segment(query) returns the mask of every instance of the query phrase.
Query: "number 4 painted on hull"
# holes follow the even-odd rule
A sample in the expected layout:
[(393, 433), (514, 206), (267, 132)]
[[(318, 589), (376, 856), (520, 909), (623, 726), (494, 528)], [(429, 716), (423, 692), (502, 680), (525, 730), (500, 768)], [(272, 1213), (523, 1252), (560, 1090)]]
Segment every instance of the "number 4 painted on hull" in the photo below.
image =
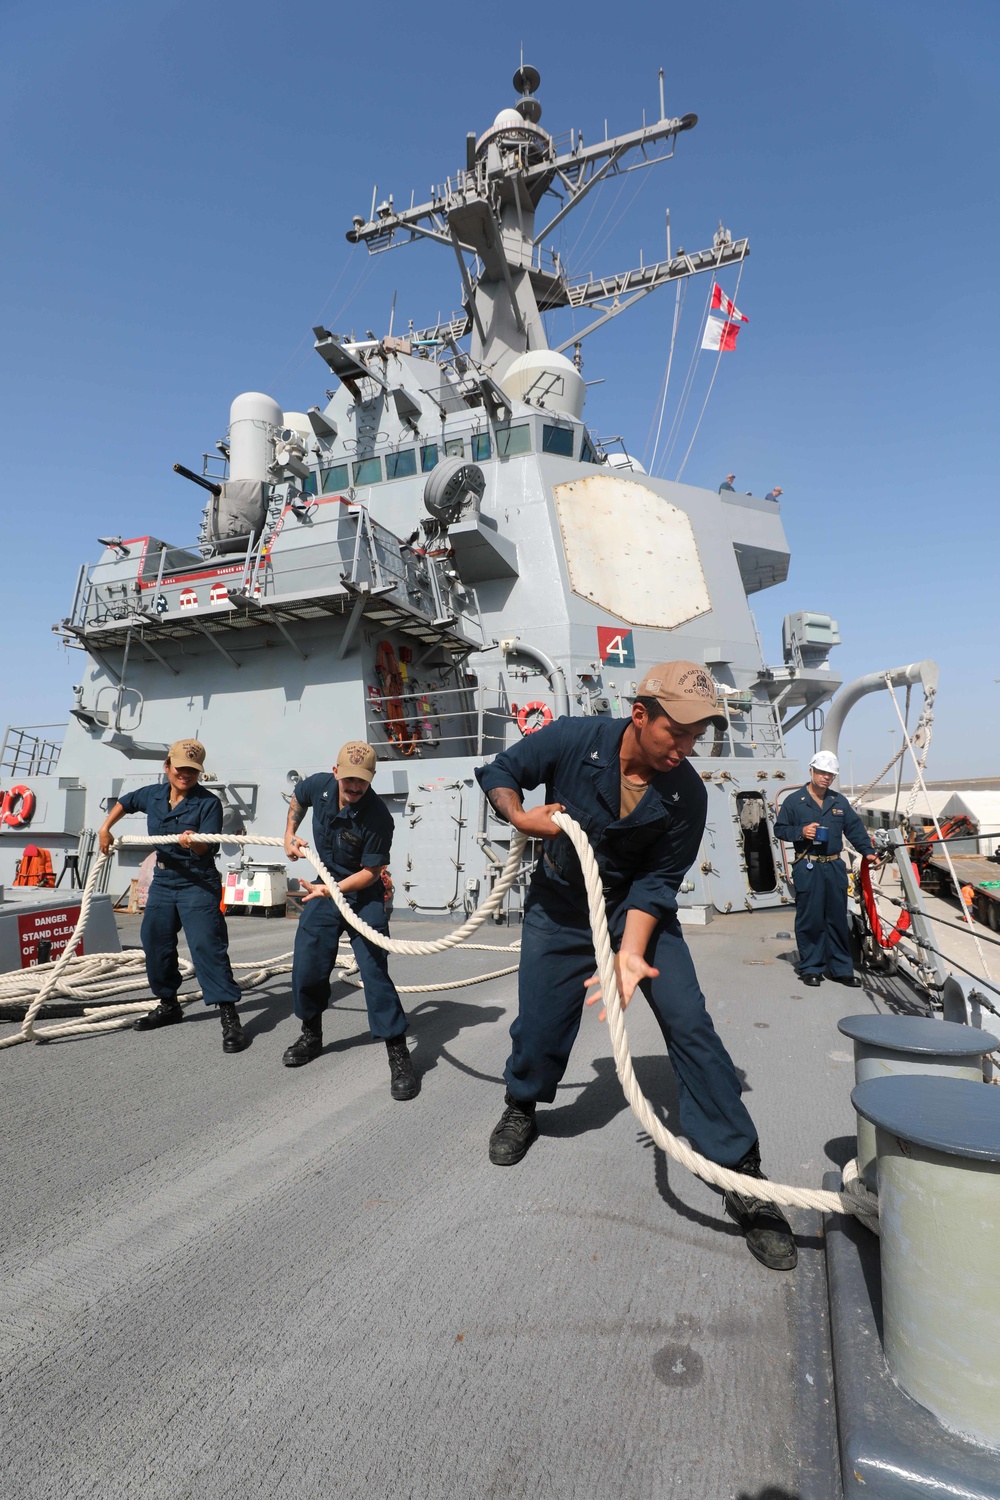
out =
[(602, 664), (611, 663), (620, 667), (635, 668), (635, 658), (632, 631), (605, 627), (597, 627), (599, 657)]

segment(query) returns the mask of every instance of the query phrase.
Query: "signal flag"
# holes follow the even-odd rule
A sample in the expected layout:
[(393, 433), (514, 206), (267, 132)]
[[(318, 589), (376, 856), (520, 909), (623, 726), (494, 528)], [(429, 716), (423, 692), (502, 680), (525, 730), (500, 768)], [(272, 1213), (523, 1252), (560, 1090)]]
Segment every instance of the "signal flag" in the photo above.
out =
[(717, 283), (713, 283), (711, 306), (711, 310), (721, 310), (726, 317), (741, 322), (749, 322), (748, 317), (739, 311), (732, 300), (726, 295)]
[(741, 329), (742, 324), (708, 317), (701, 345), (702, 349), (717, 350), (721, 352), (731, 352), (735, 350), (737, 337)]

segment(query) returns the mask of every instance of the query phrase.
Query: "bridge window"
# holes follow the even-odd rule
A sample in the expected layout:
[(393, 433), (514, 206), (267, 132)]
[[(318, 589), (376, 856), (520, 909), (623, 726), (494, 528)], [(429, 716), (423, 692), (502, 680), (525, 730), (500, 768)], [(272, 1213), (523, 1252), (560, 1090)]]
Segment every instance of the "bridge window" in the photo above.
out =
[(420, 453), (421, 457), (421, 471), (426, 473), (433, 469), (436, 465), (438, 461), (438, 444), (428, 444), (421, 447)]
[(512, 456), (530, 451), (531, 446), (530, 433), (530, 424), (522, 424), (513, 427), (496, 429), (497, 453), (499, 457)]
[(349, 486), (348, 464), (343, 463), (321, 471), (322, 485), (322, 492), (326, 494), (338, 492)]
[(463, 439), (451, 439), (446, 441), (445, 446), (445, 452), (447, 456), (457, 456), (464, 457), (465, 450)]
[(355, 462), (353, 468), (354, 484), (360, 486), (376, 484), (382, 481), (382, 471), (381, 458), (374, 457)]
[(391, 453), (386, 456), (386, 479), (414, 476), (416, 472), (416, 453), (414, 449), (407, 449), (396, 453)]
[(582, 443), (580, 457), (581, 462), (595, 464), (599, 464), (600, 460), (594, 447), (588, 435), (585, 432)]
[(563, 456), (572, 457), (573, 451), (573, 428), (543, 424), (543, 451)]
[(316, 471), (311, 471), (303, 482), (302, 487), (304, 494), (308, 496), (315, 496), (317, 493), (317, 476)]
[(489, 433), (479, 433), (472, 436), (472, 459), (478, 461), (488, 460), (491, 456), (491, 445)]

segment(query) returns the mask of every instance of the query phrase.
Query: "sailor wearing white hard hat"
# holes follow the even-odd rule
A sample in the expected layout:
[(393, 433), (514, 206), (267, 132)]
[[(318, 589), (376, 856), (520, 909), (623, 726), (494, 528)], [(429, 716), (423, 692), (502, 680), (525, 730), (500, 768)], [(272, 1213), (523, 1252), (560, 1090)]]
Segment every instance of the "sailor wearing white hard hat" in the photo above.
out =
[(793, 877), (796, 899), (795, 931), (799, 958), (798, 971), (804, 985), (818, 987), (825, 975), (842, 984), (856, 988), (861, 982), (854, 976), (847, 916), (847, 870), (841, 855), (845, 838), (860, 854), (874, 857), (876, 852), (864, 824), (845, 796), (831, 789), (840, 767), (835, 753), (819, 749), (810, 760), (810, 781), (784, 798), (774, 827), (776, 837), (795, 846)]

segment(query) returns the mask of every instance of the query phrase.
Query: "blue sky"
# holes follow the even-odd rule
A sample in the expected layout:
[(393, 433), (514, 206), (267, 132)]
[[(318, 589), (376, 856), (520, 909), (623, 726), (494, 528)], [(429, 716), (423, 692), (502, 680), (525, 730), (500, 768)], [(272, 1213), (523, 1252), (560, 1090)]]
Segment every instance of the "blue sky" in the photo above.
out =
[[(768, 657), (779, 661), (781, 616), (802, 607), (834, 614), (844, 637), (833, 663), (843, 678), (930, 655), (941, 663), (942, 685), (929, 775), (996, 774), (1000, 664), (994, 642), (998, 491), (992, 448), (998, 392), (994, 299), (1000, 18), (994, 0), (732, 3), (696, 8), (635, 4), (626, 18), (589, 0), (490, 23), (487, 9), (449, 3), (364, 7), (209, 0), (97, 0), (85, 6), (7, 4), (0, 81), (2, 400), (8, 438), (2, 501), (7, 545), (0, 627), (6, 647), (0, 725), (64, 719), (74, 670), (48, 628), (69, 609), (78, 564), (95, 556), (97, 534), (154, 532), (180, 543), (196, 536), (199, 496), (170, 470), (176, 460), (194, 466), (224, 431), (233, 394), (258, 388), (299, 410), (321, 398), (327, 372), (311, 348), (311, 324), (385, 330), (394, 292), (398, 327), (458, 305), (455, 263), (431, 245), (370, 259), (343, 239), (353, 212), (368, 212), (373, 182), (403, 202), (463, 163), (466, 131), (481, 131), (508, 102), (520, 48), (542, 73), (543, 123), (552, 131), (623, 132), (658, 110), (656, 68), (666, 68), (667, 113), (700, 115), (670, 164), (605, 187), (556, 234), (574, 272), (607, 272), (663, 255), (665, 206), (670, 205), (674, 247), (706, 247), (719, 220), (752, 242), (738, 300), (751, 320), (724, 362), (683, 478), (714, 487), (728, 470), (757, 495), (780, 483), (793, 559), (789, 581), (754, 602)], [(645, 448), (668, 345), (673, 292), (650, 297), (585, 344), (589, 423)], [(891, 753), (892, 707), (882, 698), (856, 710), (844, 735), (858, 778), (875, 772)], [(672, 390), (679, 393), (705, 288), (695, 281), (681, 326)], [(697, 390), (668, 476), (673, 478), (701, 400)]]

